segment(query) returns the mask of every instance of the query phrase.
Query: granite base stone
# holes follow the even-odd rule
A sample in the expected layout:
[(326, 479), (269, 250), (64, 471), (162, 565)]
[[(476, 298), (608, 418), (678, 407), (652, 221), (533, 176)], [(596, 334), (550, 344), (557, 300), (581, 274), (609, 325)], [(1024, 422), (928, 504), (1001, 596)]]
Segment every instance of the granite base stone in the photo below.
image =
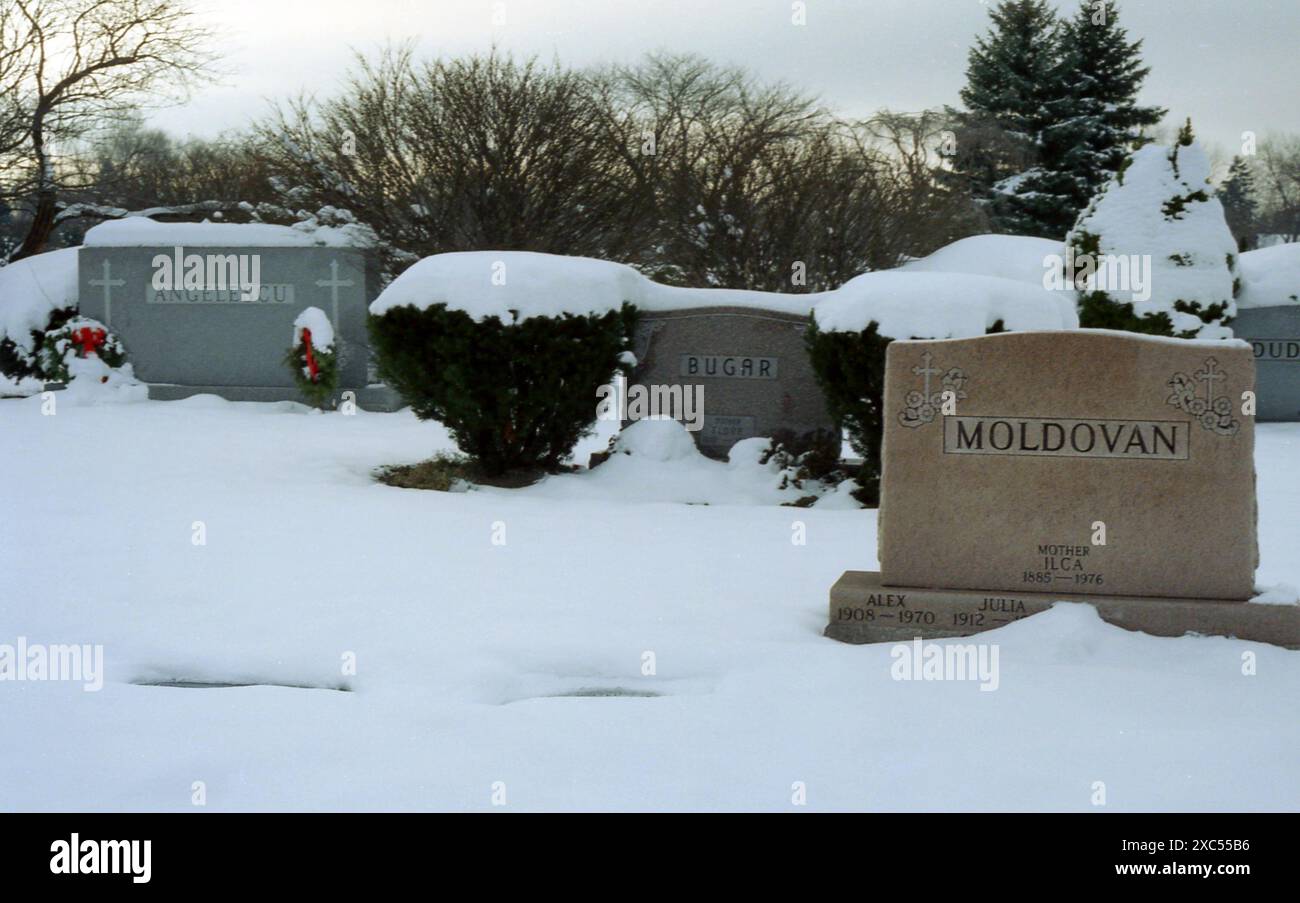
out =
[(1232, 600), (1189, 599), (1058, 593), (1009, 593), (885, 586), (878, 572), (846, 572), (830, 591), (829, 622), (824, 635), (840, 642), (859, 644), (964, 637), (1004, 626), (1047, 610), (1059, 602), (1079, 602), (1094, 606), (1103, 620), (1121, 628), (1167, 638), (1189, 634), (1232, 637), (1300, 650), (1300, 606), (1262, 604)]

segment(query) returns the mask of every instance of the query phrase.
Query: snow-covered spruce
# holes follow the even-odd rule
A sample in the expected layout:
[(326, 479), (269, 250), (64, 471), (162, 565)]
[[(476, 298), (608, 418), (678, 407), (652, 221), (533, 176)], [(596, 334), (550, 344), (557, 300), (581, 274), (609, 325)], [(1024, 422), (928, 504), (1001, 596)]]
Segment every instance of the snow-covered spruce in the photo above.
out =
[(1138, 104), (1138, 96), (1149, 69), (1141, 64), (1141, 41), (1130, 41), (1114, 0), (1092, 0), (1079, 4), (1073, 16), (1062, 21), (1045, 0), (1016, 0), (991, 8), (992, 30), (978, 41), (969, 56), (966, 87), (960, 92), (965, 111), (952, 111), (957, 137), (952, 181), (969, 188), (997, 231), (1026, 235), (1063, 236), (1099, 188), (1123, 163), (1131, 150), (1143, 144), (1141, 129), (1159, 123), (1166, 110)]
[[(1210, 191), (1208, 157), (1193, 137), (1189, 123), (1172, 147), (1150, 145), (1135, 152), (1130, 162), (1082, 214), (1066, 241), (1076, 261), (1095, 260), (1098, 272), (1080, 286), (1080, 316), (1083, 327), (1115, 329), (1178, 337), (1224, 338), (1232, 335), (1225, 325), (1236, 313), (1235, 296), (1239, 288), (1237, 244), (1228, 226), (1221, 203)], [(1149, 258), (1148, 285), (1113, 285), (1099, 274), (1119, 272), (1110, 262), (1144, 263)]]
[(307, 307), (295, 319), (291, 346), (285, 360), (292, 372), (299, 391), (314, 407), (324, 407), (332, 398), (338, 386), (338, 366), (333, 325), (324, 311), (315, 307)]

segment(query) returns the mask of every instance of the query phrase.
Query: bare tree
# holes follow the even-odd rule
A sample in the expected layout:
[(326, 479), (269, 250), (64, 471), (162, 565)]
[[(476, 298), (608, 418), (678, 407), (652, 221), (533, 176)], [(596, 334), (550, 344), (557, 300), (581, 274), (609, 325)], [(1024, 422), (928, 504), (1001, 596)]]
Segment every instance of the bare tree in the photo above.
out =
[(31, 217), (28, 231), (13, 260), (43, 251), (58, 220), (61, 188), (56, 147), (85, 135), (95, 125), (122, 115), (149, 96), (184, 91), (206, 72), (212, 60), (212, 32), (197, 22), (185, 0), (0, 0), (0, 174), (6, 179), (8, 194), (26, 204)]
[(1282, 236), (1285, 242), (1300, 242), (1300, 136), (1292, 134), (1269, 135), (1259, 143), (1256, 167), (1258, 182), (1263, 202), (1260, 218), (1266, 230)]
[(668, 283), (799, 292), (831, 288), (868, 269), (891, 267), (970, 232), (973, 208), (964, 194), (936, 183), (939, 114), (882, 116), (868, 124), (842, 124), (803, 93), (691, 55), (653, 54), (637, 65), (580, 72), (494, 54), (449, 60), (416, 61), (408, 45), (358, 59), (343, 93), (321, 104), (305, 97), (281, 106), (258, 131), (287, 211), (334, 207), (348, 211), (408, 258), (449, 251), (514, 249), (594, 256), (627, 262)]
[[(656, 54), (635, 66), (618, 68), (607, 74), (614, 143), (626, 149), (628, 165), (649, 191), (654, 227), (649, 260), (636, 261), (659, 279), (689, 284), (799, 292), (829, 289), (866, 270), (891, 267), (971, 232), (979, 221), (967, 194), (939, 183), (937, 169), (946, 120), (938, 113), (882, 114), (865, 123), (838, 122), (812, 98), (781, 84), (760, 84), (742, 70), (721, 67), (692, 55)], [(638, 152), (647, 142), (654, 148), (653, 156)]]
[(807, 166), (818, 125), (829, 120), (813, 99), (781, 84), (760, 84), (741, 69), (721, 67), (695, 55), (652, 54), (638, 65), (609, 70), (599, 76), (606, 99), (606, 135), (636, 179), (637, 209), (647, 214), (648, 238), (638, 262), (653, 275), (666, 281), (729, 287), (790, 287), (789, 274), (794, 258), (788, 245), (777, 262), (771, 256), (781, 245), (765, 227), (776, 221), (769, 208), (780, 182), (792, 191), (790, 166)]
[(890, 219), (884, 244), (877, 252), (883, 260), (893, 255), (897, 262), (882, 264), (893, 267), (905, 256), (922, 256), (967, 235), (989, 231), (988, 218), (975, 202), (968, 188), (950, 178), (950, 153), (956, 142), (950, 117), (944, 110), (927, 110), (917, 113), (883, 111), (855, 127), (855, 133), (867, 135), (888, 162), (888, 197), (884, 200)]
[(532, 59), (520, 62), (500, 53), (417, 63), (407, 47), (396, 47), (371, 60), (359, 57), (342, 94), (322, 104), (305, 97), (280, 107), (259, 132), (276, 172), (284, 181), (287, 205), (344, 207), (395, 246), (415, 255), (470, 249), (512, 249), (621, 258), (634, 231), (627, 204), (632, 178), (616, 150), (604, 139), (599, 93), (584, 75)]

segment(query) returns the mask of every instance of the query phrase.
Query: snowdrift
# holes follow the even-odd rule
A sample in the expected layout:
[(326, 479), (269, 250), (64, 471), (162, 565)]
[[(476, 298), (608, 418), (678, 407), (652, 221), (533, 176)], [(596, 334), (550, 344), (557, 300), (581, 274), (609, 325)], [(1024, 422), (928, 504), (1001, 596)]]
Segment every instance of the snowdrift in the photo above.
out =
[(0, 268), (0, 339), (9, 338), (25, 351), (32, 351), (31, 332), (46, 329), (51, 312), (60, 309), (75, 308), (78, 303), (78, 285), (77, 248), (71, 248), (43, 253)]

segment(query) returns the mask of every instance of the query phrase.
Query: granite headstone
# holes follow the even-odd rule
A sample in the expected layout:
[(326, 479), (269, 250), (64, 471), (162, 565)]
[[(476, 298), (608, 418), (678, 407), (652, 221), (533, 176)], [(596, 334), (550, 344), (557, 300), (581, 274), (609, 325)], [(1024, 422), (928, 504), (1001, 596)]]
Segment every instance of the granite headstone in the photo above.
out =
[[(309, 305), (322, 309), (334, 325), (340, 377), (339, 390), (363, 393), (375, 382), (366, 330), (367, 305), (379, 292), (377, 264), (372, 254), (358, 248), (284, 244), (263, 247), (240, 239), (281, 235), (261, 227), (223, 226), (215, 232), (204, 224), (158, 225), (148, 233), (174, 236), (175, 244), (137, 244), (117, 242), (113, 231), (97, 243), (93, 232), (79, 254), (80, 312), (103, 322), (123, 341), (137, 378), (150, 385), (151, 398), (176, 398), (205, 391), (234, 400), (295, 400), (298, 395), (284, 357), (294, 338), (294, 319)], [(164, 259), (181, 264), (198, 259), (204, 266), (204, 279), (186, 282), (178, 270), (167, 288), (159, 287)], [(245, 292), (221, 275), (238, 273), (238, 264), (255, 261), (260, 279), (255, 292)], [(381, 393), (369, 401), (386, 405), (389, 399)], [(212, 236), (231, 243), (213, 245)]]
[(1258, 419), (1262, 421), (1300, 421), (1300, 303), (1280, 306), (1241, 309), (1231, 325), (1235, 334), (1249, 343), (1255, 355), (1258, 387)]
[(991, 629), (1068, 599), (1092, 603), (1107, 621), (1154, 634), (1212, 633), (1300, 646), (1300, 607), (1251, 604), (1257, 561), (1253, 417), (1243, 411), (1244, 394), (1255, 389), (1254, 355), (1247, 343), (1180, 341), (1103, 331), (1012, 333), (963, 340), (894, 342), (887, 351), (881, 509), (878, 524), (880, 572), (849, 572), (832, 589), (829, 636), (856, 643), (920, 636), (956, 636)]
[(744, 307), (701, 307), (670, 311), (644, 311), (640, 315), (634, 348), (638, 361), (633, 383), (648, 386), (703, 386), (703, 428), (695, 434), (697, 444), (705, 454), (723, 458), (737, 441), (787, 430), (798, 436), (836, 429), (814, 375), (804, 342), (809, 318), (796, 314)]

